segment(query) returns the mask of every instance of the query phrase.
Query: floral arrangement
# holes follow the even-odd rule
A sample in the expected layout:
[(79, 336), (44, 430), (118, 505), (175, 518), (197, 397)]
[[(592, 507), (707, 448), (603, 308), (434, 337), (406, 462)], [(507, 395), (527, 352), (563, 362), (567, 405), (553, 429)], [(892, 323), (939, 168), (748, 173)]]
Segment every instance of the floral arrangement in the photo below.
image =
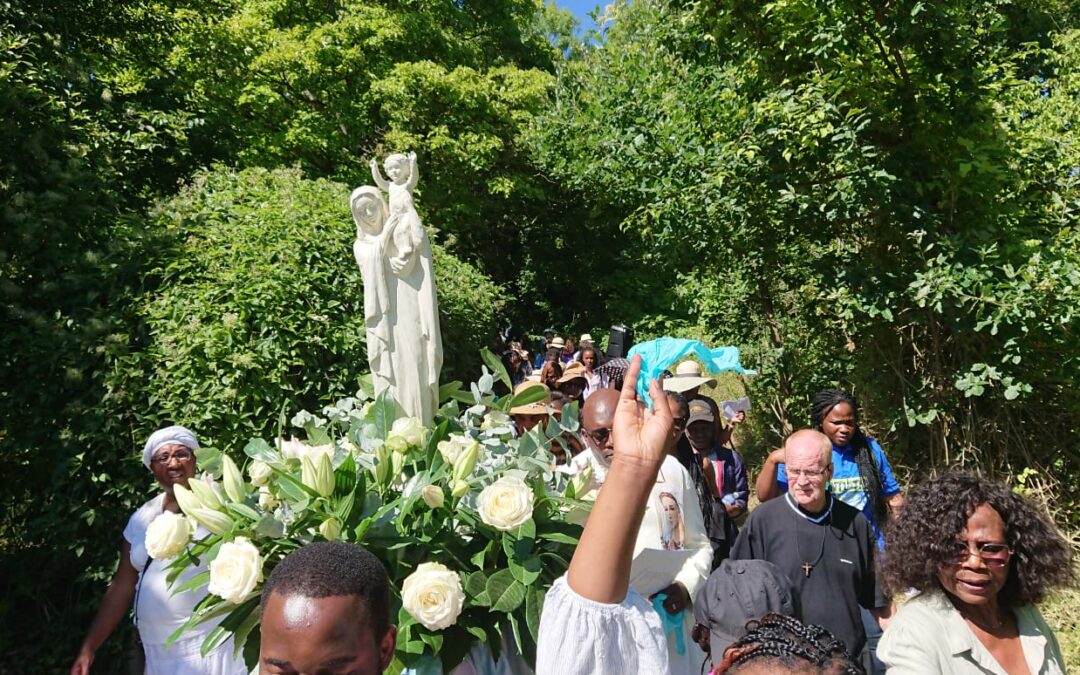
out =
[[(324, 409), (321, 416), (301, 411), (290, 423), (304, 432), (306, 439), (251, 440), (244, 449), (246, 472), (229, 455), (209, 447), (196, 453), (202, 476), (174, 490), (184, 515), (164, 513), (147, 530), (147, 549), (154, 558), (171, 559), (170, 582), (189, 566), (204, 563), (209, 568), (176, 588), (206, 587), (210, 592), (172, 639), (203, 621), (220, 621), (201, 645), (205, 654), (232, 635), (250, 667), (257, 662), (259, 633), (257, 626), (261, 582), (287, 553), (311, 541), (339, 539), (359, 543), (380, 557), (389, 572), (399, 632), (393, 672), (409, 667), (424, 670), (440, 662), (445, 672), (459, 664), (476, 641), (486, 644), (497, 657), (504, 641), (516, 644), (525, 658), (534, 662), (536, 634), (546, 590), (567, 569), (588, 506), (574, 498), (581, 485), (554, 471), (550, 445), (579, 430), (574, 406), (519, 438), (514, 437), (508, 409), (536, 401), (545, 394), (539, 387), (497, 400), (492, 391), (496, 376), (510, 384), (496, 356), (484, 353), (490, 368), (467, 392), (457, 381), (440, 389), (444, 403), (430, 428), (414, 418), (398, 417), (396, 403), (385, 395), (374, 399), (363, 391)], [(192, 541), (195, 522), (212, 534)]]

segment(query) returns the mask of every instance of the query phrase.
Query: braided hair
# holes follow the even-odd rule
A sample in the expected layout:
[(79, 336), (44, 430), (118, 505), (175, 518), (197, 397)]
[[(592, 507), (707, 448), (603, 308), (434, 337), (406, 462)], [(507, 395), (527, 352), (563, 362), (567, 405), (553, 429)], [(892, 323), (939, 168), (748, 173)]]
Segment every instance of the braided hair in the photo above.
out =
[(838, 405), (845, 403), (851, 406), (856, 424), (849, 443), (855, 455), (855, 459), (872, 514), (877, 527), (882, 528), (887, 524), (886, 504), (882, 496), (883, 488), (881, 475), (868, 440), (858, 425), (858, 405), (855, 398), (849, 393), (837, 390), (823, 390), (814, 396), (811, 403), (811, 424), (814, 429), (823, 432), (823, 423), (830, 412)]
[(714, 675), (735, 675), (746, 666), (770, 666), (778, 672), (807, 673), (819, 673), (833, 675), (865, 675), (865, 671), (847, 651), (842, 642), (821, 626), (803, 623), (793, 617), (770, 612), (760, 619), (746, 623), (748, 633), (725, 650), (723, 662), (714, 670)]

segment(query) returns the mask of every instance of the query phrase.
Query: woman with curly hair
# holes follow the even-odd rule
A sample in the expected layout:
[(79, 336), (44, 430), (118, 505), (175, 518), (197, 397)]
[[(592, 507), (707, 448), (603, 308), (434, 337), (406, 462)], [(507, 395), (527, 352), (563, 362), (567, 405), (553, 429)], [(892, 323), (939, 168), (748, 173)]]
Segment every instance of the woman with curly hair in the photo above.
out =
[(883, 572), (888, 585), (895, 590), (914, 589), (917, 594), (898, 611), (879, 645), (878, 656), (887, 664), (890, 675), (933, 673), (956, 674), (1007, 673), (1054, 674), (1066, 672), (1058, 642), (1036, 606), (1052, 588), (1069, 583), (1073, 579), (1072, 550), (1043, 511), (1006, 487), (969, 473), (952, 471), (911, 490), (902, 513), (889, 533)]

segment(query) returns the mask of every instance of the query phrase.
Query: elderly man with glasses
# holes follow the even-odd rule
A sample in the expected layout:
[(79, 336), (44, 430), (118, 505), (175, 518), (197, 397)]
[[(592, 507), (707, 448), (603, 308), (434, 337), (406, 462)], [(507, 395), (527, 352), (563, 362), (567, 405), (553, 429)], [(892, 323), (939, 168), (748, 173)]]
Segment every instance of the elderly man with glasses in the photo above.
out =
[(789, 489), (784, 497), (765, 502), (752, 511), (732, 550), (731, 559), (757, 559), (769, 561), (786, 573), (794, 584), (801, 601), (801, 620), (823, 626), (843, 642), (851, 655), (867, 664), (869, 654), (863, 654), (866, 638), (859, 607), (864, 607), (878, 615), (889, 605), (878, 586), (874, 566), (875, 543), (871, 525), (860, 511), (834, 498), (827, 489), (833, 470), (831, 442), (822, 432), (806, 429), (793, 433), (784, 443)]
[[(690, 476), (673, 454), (680, 430), (672, 433), (665, 457), (651, 491), (636, 541), (629, 583), (641, 596), (648, 598), (661, 616), (667, 638), (670, 672), (676, 675), (698, 675), (706, 656), (690, 637), (694, 622), (691, 604), (711, 572), (712, 550), (705, 528), (694, 484)], [(583, 470), (587, 466), (592, 467), (592, 488), (601, 487), (615, 452), (611, 432), (620, 393), (610, 389), (599, 389), (586, 400), (581, 411), (582, 435), (587, 449), (572, 460), (572, 470)]]

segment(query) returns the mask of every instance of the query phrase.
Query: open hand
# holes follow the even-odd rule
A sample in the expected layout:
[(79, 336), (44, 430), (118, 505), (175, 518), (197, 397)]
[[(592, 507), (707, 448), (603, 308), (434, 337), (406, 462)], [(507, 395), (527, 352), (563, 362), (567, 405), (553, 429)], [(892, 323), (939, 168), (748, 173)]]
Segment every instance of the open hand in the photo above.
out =
[(627, 461), (635, 464), (657, 466), (662, 462), (666, 454), (666, 445), (670, 442), (673, 418), (668, 399), (663, 391), (659, 380), (655, 379), (650, 383), (649, 392), (653, 402), (653, 411), (649, 410), (637, 400), (635, 389), (641, 366), (641, 356), (634, 357), (624, 377), (624, 383), (613, 420), (614, 454), (613, 461)]

